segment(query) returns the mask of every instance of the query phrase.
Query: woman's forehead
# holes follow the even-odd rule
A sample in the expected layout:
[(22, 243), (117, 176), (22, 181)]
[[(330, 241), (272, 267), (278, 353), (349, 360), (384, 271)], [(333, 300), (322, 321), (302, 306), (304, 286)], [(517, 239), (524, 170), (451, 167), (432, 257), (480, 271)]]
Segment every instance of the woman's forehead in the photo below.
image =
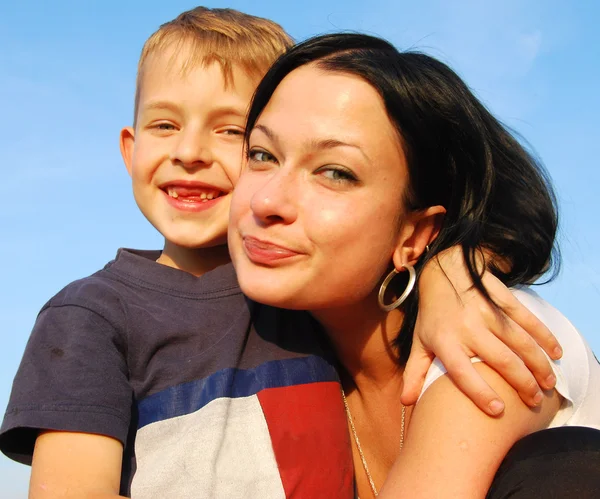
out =
[(346, 73), (325, 70), (311, 63), (295, 70), (284, 78), (275, 91), (256, 124), (272, 130), (279, 136), (293, 136), (296, 140), (313, 141), (338, 141), (351, 144), (361, 148), (369, 156), (367, 151), (384, 147), (401, 150), (401, 145), (396, 131), (387, 114), (383, 100), (376, 90), (367, 82), (360, 77)]

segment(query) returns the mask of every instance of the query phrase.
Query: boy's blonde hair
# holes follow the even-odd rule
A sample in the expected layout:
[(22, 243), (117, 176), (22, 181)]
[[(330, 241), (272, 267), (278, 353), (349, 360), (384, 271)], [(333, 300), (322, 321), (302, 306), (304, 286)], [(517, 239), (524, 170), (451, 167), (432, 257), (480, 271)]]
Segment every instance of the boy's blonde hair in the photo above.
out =
[(226, 85), (232, 84), (233, 75), (232, 67), (237, 64), (251, 77), (260, 79), (279, 55), (294, 44), (292, 38), (276, 23), (270, 20), (250, 15), (231, 9), (197, 7), (179, 15), (173, 20), (162, 25), (144, 44), (138, 65), (134, 111), (134, 125), (137, 117), (141, 84), (145, 64), (149, 56), (166, 48), (175, 47), (175, 54), (184, 46), (190, 55), (182, 71), (198, 65), (206, 65), (216, 62), (221, 66)]

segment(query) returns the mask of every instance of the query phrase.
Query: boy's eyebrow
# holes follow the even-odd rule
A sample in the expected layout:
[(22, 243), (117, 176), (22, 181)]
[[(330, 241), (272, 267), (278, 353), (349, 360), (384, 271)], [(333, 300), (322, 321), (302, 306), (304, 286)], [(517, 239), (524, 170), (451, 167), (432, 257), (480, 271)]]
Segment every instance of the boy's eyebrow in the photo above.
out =
[[(181, 106), (175, 103), (168, 101), (151, 101), (143, 106), (143, 111), (158, 110), (168, 110), (173, 112), (177, 112), (181, 110)], [(233, 115), (245, 118), (246, 114), (245, 109), (240, 108), (233, 106), (225, 106), (221, 107), (217, 107), (210, 110), (210, 115), (220, 116), (229, 115)]]
[(175, 112), (180, 111), (180, 106), (174, 103), (167, 101), (152, 101), (143, 105), (142, 110), (146, 111), (151, 110), (169, 110)]
[[(310, 141), (310, 149), (330, 149), (338, 147), (349, 147), (358, 150), (365, 159), (369, 162), (371, 162), (371, 160), (362, 148), (358, 145), (341, 141), (337, 139), (330, 138), (328, 139), (318, 139)], [(258, 124), (253, 128), (261, 131), (273, 142), (279, 147), (280, 143), (278, 136), (269, 128), (266, 125)]]
[(219, 116), (230, 115), (235, 115), (246, 119), (246, 110), (244, 109), (233, 106), (224, 106), (222, 107), (218, 107), (211, 110), (209, 114)]

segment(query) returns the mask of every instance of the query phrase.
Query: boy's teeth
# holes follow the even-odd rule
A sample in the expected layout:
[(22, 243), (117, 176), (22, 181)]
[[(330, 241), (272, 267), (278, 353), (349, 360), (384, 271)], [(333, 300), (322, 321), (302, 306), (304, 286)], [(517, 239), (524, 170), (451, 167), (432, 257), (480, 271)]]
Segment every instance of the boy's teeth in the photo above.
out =
[(220, 192), (218, 191), (201, 192), (200, 194), (195, 193), (193, 194), (184, 189), (184, 193), (180, 196), (176, 187), (169, 187), (165, 190), (170, 197), (177, 199), (181, 197), (180, 201), (197, 202), (206, 202), (215, 198), (219, 197)]

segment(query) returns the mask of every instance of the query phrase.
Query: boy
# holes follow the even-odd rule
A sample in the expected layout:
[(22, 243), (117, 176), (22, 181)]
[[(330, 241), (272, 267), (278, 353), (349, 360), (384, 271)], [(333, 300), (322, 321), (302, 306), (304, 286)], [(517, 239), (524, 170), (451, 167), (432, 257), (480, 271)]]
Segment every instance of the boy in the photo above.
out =
[[(139, 497), (283, 497), (290, 489), (309, 497), (350, 495), (352, 488), (352, 463), (346, 454), (347, 440), (336, 448), (332, 430), (345, 430), (345, 415), (338, 405), (339, 389), (332, 366), (321, 357), (294, 353), (308, 351), (311, 326), (299, 313), (297, 322), (268, 308), (251, 307), (238, 289), (225, 244), (230, 196), (240, 171), (245, 114), (256, 85), (275, 58), (293, 43), (286, 33), (273, 22), (226, 9), (213, 11), (199, 7), (162, 26), (144, 45), (139, 64), (133, 127), (121, 131), (121, 151), (132, 180), (135, 199), (143, 214), (166, 239), (163, 252), (119, 251), (115, 260), (98, 273), (71, 284), (48, 302), (39, 315), (17, 377), (2, 431), (2, 448), (10, 457), (29, 462), (34, 447), (31, 487), (33, 496), (70, 491), (78, 498), (93, 493), (115, 498), (117, 493)], [(332, 410), (334, 417), (318, 423), (322, 433), (311, 431), (322, 413)], [(293, 455), (289, 444), (302, 439), (302, 450)], [(284, 328), (291, 341), (277, 337)], [(302, 484), (296, 483), (302, 469)]]
[(324, 355), (312, 355), (318, 342), (309, 319), (303, 314), (286, 313), (247, 302), (239, 290), (225, 244), (229, 201), (241, 164), (242, 137), (247, 106), (260, 77), (292, 41), (276, 23), (225, 9), (211, 10), (199, 7), (162, 26), (145, 44), (139, 63), (133, 127), (121, 131), (121, 151), (132, 180), (135, 200), (146, 217), (165, 238), (163, 252), (119, 251), (115, 260), (94, 275), (71, 284), (49, 301), (40, 312), (17, 377), (3, 426), (0, 446), (6, 454), (23, 462), (32, 462), (31, 496), (116, 497), (117, 493), (142, 497), (351, 497), (353, 468), (335, 369)]

